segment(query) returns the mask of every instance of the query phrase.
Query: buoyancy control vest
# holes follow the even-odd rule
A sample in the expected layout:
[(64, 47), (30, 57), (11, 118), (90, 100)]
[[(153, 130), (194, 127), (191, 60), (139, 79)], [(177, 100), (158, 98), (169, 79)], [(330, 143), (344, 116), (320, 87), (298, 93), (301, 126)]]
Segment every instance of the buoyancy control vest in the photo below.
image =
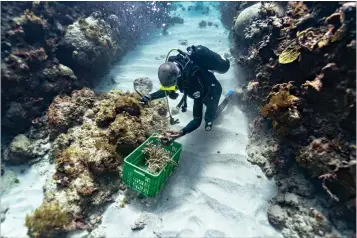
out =
[[(179, 55), (176, 56), (176, 62), (180, 64), (180, 65), (183, 70), (183, 80), (180, 88), (182, 88), (184, 92), (187, 90), (188, 81), (190, 77), (194, 75), (197, 70), (208, 70), (216, 72), (222, 74), (227, 72), (230, 67), (230, 63), (228, 59), (222, 57), (218, 54), (212, 51), (208, 48), (204, 46), (200, 45), (196, 46), (192, 45), (186, 49), (187, 53), (184, 52), (178, 49)], [(184, 113), (187, 109), (187, 93), (185, 92), (182, 98), (177, 106), (178, 110), (180, 108)]]

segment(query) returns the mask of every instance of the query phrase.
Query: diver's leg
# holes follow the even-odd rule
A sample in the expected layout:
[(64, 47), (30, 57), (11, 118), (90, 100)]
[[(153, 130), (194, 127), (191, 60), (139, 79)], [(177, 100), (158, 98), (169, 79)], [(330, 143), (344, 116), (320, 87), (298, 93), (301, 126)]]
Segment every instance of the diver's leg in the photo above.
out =
[(222, 88), (219, 82), (216, 80), (215, 84), (216, 85), (211, 88), (212, 92), (210, 96), (211, 98), (208, 99), (206, 104), (205, 104), (207, 108), (206, 109), (205, 118), (206, 126), (206, 130), (211, 130), (213, 121), (215, 120), (219, 102), (222, 92)]
[(234, 91), (233, 90), (229, 90), (225, 95), (225, 97), (221, 104), (220, 103), (216, 111), (214, 118), (214, 120), (217, 119), (222, 112), (228, 104), (229, 103), (229, 99), (234, 95)]

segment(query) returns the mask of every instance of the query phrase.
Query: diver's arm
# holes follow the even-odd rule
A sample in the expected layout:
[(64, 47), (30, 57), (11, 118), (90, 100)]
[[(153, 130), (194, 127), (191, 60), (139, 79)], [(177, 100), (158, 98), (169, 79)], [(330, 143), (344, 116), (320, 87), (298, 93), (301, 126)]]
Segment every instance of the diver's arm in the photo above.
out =
[(190, 133), (198, 128), (201, 124), (202, 120), (202, 116), (203, 104), (201, 100), (200, 99), (196, 99), (194, 100), (193, 111), (193, 115), (194, 119), (192, 120), (181, 130), (183, 135)]
[[(165, 97), (165, 91), (163, 90), (159, 90), (153, 93), (148, 95), (151, 101), (152, 100), (159, 99)], [(176, 99), (178, 95), (175, 91), (167, 91), (167, 95), (172, 99)]]
[(160, 99), (161, 98), (165, 97), (165, 91), (163, 90), (159, 90), (155, 92), (150, 94), (149, 95), (150, 100)]

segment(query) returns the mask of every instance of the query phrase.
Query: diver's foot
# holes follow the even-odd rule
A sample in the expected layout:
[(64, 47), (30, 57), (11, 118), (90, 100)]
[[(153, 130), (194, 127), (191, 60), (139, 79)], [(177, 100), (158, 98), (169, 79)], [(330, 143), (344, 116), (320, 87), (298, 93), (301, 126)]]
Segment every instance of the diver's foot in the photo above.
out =
[(208, 122), (207, 124), (206, 122), (205, 129), (206, 131), (210, 131), (212, 128), (212, 122)]
[(234, 90), (230, 90), (225, 94), (225, 98), (227, 99), (231, 98), (234, 94)]

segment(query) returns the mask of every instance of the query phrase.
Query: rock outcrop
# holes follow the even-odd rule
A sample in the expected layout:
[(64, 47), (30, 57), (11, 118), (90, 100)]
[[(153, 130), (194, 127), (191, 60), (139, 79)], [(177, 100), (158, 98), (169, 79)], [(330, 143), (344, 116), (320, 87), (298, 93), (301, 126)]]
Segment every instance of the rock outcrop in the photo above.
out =
[(32, 152), (32, 148), (30, 140), (25, 136), (25, 135), (21, 134), (14, 138), (7, 149), (5, 149), (4, 154), (3, 161), (13, 165), (17, 165), (25, 163), (34, 158)]

